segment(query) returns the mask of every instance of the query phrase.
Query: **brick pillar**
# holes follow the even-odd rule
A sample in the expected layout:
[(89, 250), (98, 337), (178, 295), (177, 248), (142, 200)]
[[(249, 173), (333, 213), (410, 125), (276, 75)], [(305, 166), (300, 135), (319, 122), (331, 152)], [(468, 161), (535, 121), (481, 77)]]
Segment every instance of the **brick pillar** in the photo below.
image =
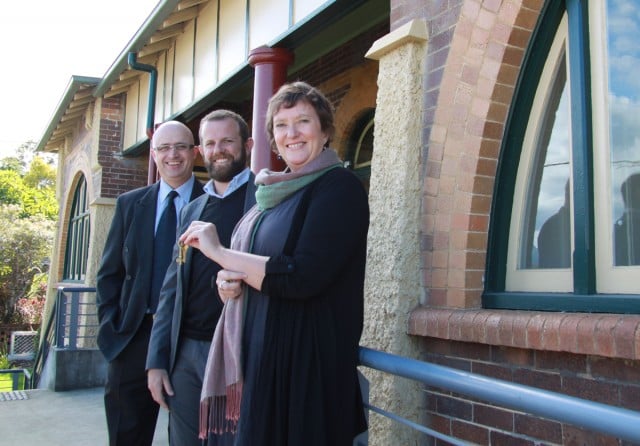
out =
[(254, 142), (251, 158), (251, 170), (256, 173), (263, 168), (269, 168), (273, 170), (280, 170), (284, 169), (284, 163), (276, 158), (275, 154), (271, 150), (265, 129), (265, 121), (268, 103), (269, 99), (286, 80), (288, 66), (293, 60), (293, 53), (285, 48), (271, 48), (263, 46), (250, 51), (248, 63), (255, 68), (254, 85), (254, 95), (252, 129), (252, 135)]

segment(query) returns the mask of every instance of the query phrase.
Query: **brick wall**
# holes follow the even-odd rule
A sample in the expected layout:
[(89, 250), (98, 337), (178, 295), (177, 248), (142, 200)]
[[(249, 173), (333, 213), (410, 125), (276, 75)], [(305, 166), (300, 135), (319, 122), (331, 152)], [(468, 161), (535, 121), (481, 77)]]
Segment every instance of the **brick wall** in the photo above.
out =
[[(460, 370), (602, 403), (640, 411), (640, 361), (632, 361), (616, 358), (558, 352), (549, 352), (429, 338), (424, 338), (423, 343), (426, 353), (423, 360)], [(583, 444), (618, 445), (618, 439), (564, 424), (497, 407), (456, 394), (429, 387), (425, 388), (427, 412), (430, 426), (440, 432), (480, 444), (516, 444), (520, 445), (549, 444)]]
[(148, 161), (148, 156), (126, 158), (121, 155), (122, 149), (125, 95), (118, 95), (110, 98), (106, 98), (102, 101), (98, 147), (98, 162), (102, 167), (101, 190), (100, 195), (105, 198), (114, 198), (124, 192), (146, 185), (147, 181)]

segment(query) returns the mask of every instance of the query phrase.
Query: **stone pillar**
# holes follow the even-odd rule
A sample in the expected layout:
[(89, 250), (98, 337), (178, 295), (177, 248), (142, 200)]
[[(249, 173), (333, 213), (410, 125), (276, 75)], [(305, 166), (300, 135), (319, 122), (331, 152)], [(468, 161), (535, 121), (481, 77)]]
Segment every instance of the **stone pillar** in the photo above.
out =
[[(422, 145), (424, 82), (424, 68), (427, 46), (427, 27), (423, 20), (413, 20), (375, 42), (365, 57), (379, 60), (378, 87), (369, 198), (371, 214), (368, 242), (367, 265), (365, 287), (365, 327), (361, 342), (363, 346), (410, 358), (420, 358), (419, 342), (406, 334), (409, 312), (418, 304), (422, 292), (420, 236)], [(362, 370), (370, 381), (370, 401), (374, 405), (412, 420), (422, 422), (425, 411), (421, 385), (412, 381), (376, 372), (366, 368)], [(422, 444), (422, 435), (403, 426), (373, 414), (369, 437), (370, 445), (413, 445)]]
[(263, 46), (250, 51), (248, 63), (255, 68), (254, 85), (254, 95), (252, 129), (252, 135), (254, 142), (251, 158), (251, 170), (256, 173), (263, 168), (269, 168), (273, 170), (282, 170), (284, 165), (271, 150), (265, 129), (265, 120), (268, 102), (271, 97), (286, 80), (288, 66), (293, 60), (293, 53), (285, 48), (271, 48)]

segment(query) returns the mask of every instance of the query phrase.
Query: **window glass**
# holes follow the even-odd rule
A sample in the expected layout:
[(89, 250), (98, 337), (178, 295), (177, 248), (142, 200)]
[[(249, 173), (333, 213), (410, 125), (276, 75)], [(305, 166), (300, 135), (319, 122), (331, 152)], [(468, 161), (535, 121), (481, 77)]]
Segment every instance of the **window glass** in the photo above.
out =
[(78, 184), (74, 193), (69, 222), (63, 276), (63, 280), (72, 281), (80, 281), (84, 280), (86, 273), (89, 243), (90, 229), (90, 214), (88, 206), (87, 185), (83, 175)]
[(483, 305), (488, 308), (530, 309), (597, 312), (640, 313), (640, 184), (640, 47), (637, 43), (640, 32), (640, 7), (629, 0), (611, 0), (593, 1), (567, 0), (563, 2), (549, 2), (534, 35), (520, 77), (503, 143), (494, 198), (496, 205), (492, 214)]
[(549, 92), (549, 99), (541, 121), (540, 131), (537, 138), (536, 153), (529, 185), (528, 200), (529, 210), (526, 214), (523, 226), (524, 230), (520, 266), (522, 268), (567, 268), (571, 266), (571, 224), (570, 201), (570, 170), (568, 89), (566, 82), (566, 59), (562, 57)]
[(613, 236), (614, 266), (640, 265), (640, 69), (640, 46), (637, 41), (640, 34), (640, 13), (637, 5), (627, 1), (613, 0), (607, 2), (607, 20), (608, 98), (609, 137), (611, 174), (611, 216), (613, 224)]
[[(571, 164), (570, 110), (570, 86), (568, 80), (568, 62), (567, 55), (568, 23), (565, 15), (560, 21), (539, 77), (520, 149), (521, 153), (517, 170), (509, 230), (509, 244), (505, 285), (505, 291), (534, 291), (567, 292), (574, 290), (571, 280), (572, 218), (570, 192)], [(518, 150), (515, 145), (510, 149)]]

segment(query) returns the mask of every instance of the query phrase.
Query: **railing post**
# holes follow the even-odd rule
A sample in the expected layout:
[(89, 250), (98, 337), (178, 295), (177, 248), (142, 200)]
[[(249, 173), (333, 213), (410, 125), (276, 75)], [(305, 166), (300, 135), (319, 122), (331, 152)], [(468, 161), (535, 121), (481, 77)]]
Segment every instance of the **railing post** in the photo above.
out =
[(73, 290), (71, 294), (71, 304), (69, 322), (68, 328), (69, 334), (69, 343), (68, 347), (71, 351), (77, 349), (78, 341), (79, 310), (80, 294), (79, 290)]
[(64, 336), (67, 307), (67, 297), (63, 287), (58, 288), (57, 304), (57, 313), (54, 332), (55, 346), (60, 348), (64, 347)]
[(20, 374), (14, 372), (13, 374), (12, 372), (12, 390), (20, 390)]

